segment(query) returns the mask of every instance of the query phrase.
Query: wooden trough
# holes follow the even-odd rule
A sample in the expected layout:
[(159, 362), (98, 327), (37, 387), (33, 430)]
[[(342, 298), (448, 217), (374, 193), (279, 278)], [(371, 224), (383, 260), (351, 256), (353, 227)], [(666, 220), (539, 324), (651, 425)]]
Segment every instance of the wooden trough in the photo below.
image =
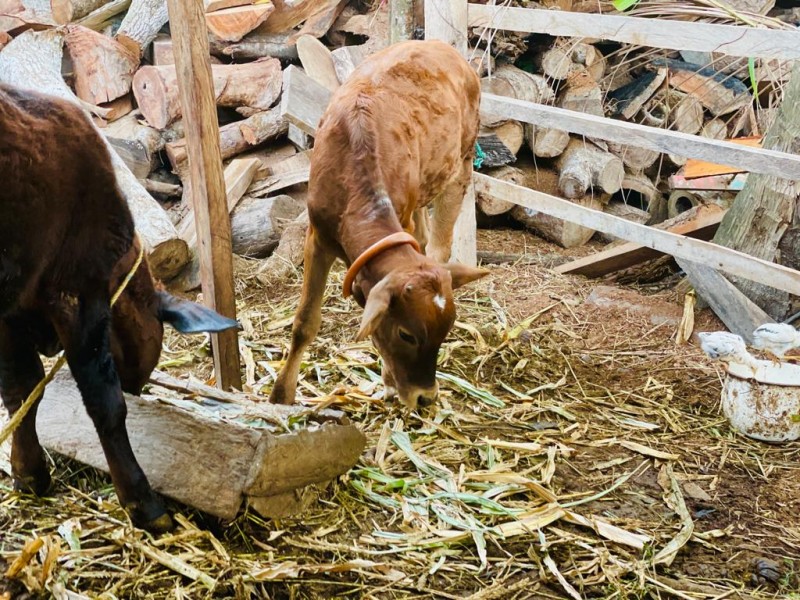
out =
[[(328, 481), (349, 470), (358, 461), (367, 439), (341, 412), (253, 402), (242, 394), (227, 393), (201, 384), (191, 383), (157, 373), (153, 377), (158, 395), (146, 394), (141, 397), (126, 395), (128, 432), (134, 452), (154, 489), (163, 495), (224, 519), (233, 519), (245, 501), (264, 517), (280, 517), (301, 510), (307, 496), (307, 486)], [(95, 429), (86, 412), (76, 385), (67, 372), (61, 372), (48, 387), (37, 414), (37, 432), (44, 447), (104, 471), (109, 471)]]

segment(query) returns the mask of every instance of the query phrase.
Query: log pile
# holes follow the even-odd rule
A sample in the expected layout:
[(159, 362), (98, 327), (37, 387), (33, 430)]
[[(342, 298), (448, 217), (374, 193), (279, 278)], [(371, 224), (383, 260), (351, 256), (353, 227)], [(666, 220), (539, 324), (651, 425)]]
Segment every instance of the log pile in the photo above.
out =
[[(130, 204), (156, 276), (186, 291), (198, 285), (194, 224), (187, 181), (187, 156), (165, 0), (50, 0), (46, 2), (0, 1), (0, 81), (34, 88), (77, 102), (89, 112), (111, 148), (120, 185)], [(299, 68), (329, 93), (338, 87), (363, 59), (389, 43), (389, 3), (376, 3), (373, 12), (365, 12), (367, 4), (350, 0), (204, 0), (235, 253), (263, 259), (278, 249), (270, 268), (298, 265), (296, 242), (279, 244), (284, 229), (295, 237), (302, 229), (312, 132), (283, 117), (287, 68)], [(590, 39), (558, 38), (497, 32), (485, 53), (487, 37), (477, 28), (470, 31), (473, 59), (485, 92), (719, 139), (758, 138), (770, 122), (789, 69), (783, 64), (756, 61), (753, 76), (745, 59), (734, 61), (718, 55), (660, 52)], [(597, 140), (481, 114), (481, 171), (650, 225), (734, 192), (747, 174), (728, 172), (693, 180), (684, 158)], [(588, 242), (594, 232), (478, 195), (478, 209), (486, 216), (508, 215), (541, 236), (567, 248)], [(593, 11), (597, 2), (559, 2), (560, 9)], [(752, 92), (751, 75), (760, 81), (758, 102)], [(327, 95), (309, 101), (326, 104)]]

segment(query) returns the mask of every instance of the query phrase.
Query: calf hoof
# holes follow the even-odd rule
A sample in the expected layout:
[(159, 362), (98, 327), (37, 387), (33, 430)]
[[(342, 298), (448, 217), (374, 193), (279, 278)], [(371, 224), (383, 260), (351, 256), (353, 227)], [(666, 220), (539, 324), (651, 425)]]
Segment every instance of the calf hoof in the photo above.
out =
[(153, 497), (143, 505), (136, 503), (132, 503), (125, 506), (126, 510), (130, 516), (132, 521), (135, 526), (153, 533), (162, 533), (170, 531), (174, 528), (174, 523), (158, 498)]
[(48, 494), (52, 487), (52, 480), (48, 469), (44, 470), (32, 475), (14, 478), (14, 489), (19, 492), (33, 494), (40, 497)]
[(294, 395), (290, 396), (286, 394), (285, 390), (281, 387), (276, 385), (272, 390), (269, 397), (268, 402), (271, 404), (287, 405), (291, 405), (295, 404), (295, 399)]

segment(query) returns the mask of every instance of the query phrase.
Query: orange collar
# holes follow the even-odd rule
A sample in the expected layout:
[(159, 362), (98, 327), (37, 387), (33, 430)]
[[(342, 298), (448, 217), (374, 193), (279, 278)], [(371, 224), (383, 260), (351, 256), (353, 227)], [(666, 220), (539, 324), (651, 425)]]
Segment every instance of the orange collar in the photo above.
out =
[(412, 245), (416, 252), (421, 252), (420, 247), (416, 239), (409, 233), (402, 231), (391, 234), (375, 243), (366, 249), (351, 265), (346, 273), (343, 284), (343, 297), (347, 298), (351, 296), (353, 283), (360, 270), (365, 264), (378, 255), (391, 248), (406, 244)]

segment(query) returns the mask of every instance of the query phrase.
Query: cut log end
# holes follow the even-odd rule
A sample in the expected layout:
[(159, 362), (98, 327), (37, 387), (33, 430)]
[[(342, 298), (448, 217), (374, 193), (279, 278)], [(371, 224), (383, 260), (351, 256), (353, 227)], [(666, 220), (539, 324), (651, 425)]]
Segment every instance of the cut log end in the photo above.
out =
[(176, 276), (187, 263), (190, 259), (187, 243), (183, 240), (178, 238), (174, 238), (165, 241), (150, 249), (148, 257), (148, 263), (155, 278), (166, 281)]
[(171, 114), (168, 88), (158, 68), (145, 66), (138, 70), (133, 79), (133, 91), (142, 114), (150, 125), (158, 129), (165, 129), (177, 115)]

